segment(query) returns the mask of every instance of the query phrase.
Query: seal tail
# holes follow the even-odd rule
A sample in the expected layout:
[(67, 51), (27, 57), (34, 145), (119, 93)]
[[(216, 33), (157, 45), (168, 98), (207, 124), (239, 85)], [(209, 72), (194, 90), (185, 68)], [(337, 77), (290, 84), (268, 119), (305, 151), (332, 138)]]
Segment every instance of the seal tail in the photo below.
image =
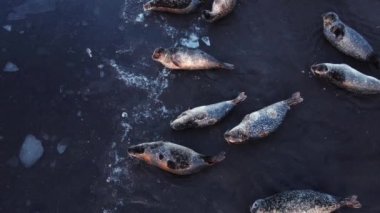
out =
[(227, 153), (223, 152), (221, 152), (217, 155), (213, 156), (204, 156), (202, 157), (204, 161), (210, 165), (212, 165), (220, 162), (224, 160), (225, 158), (225, 154)]
[(238, 104), (246, 100), (247, 96), (246, 96), (245, 92), (241, 92), (234, 100), (231, 101), (235, 104)]
[(220, 67), (223, 69), (232, 70), (234, 69), (234, 65), (233, 64), (225, 63), (221, 63)]
[(213, 16), (211, 11), (207, 10), (203, 10), (205, 11), (202, 11), (202, 17), (205, 21), (210, 22), (210, 23), (215, 21), (215, 17)]
[(292, 94), (292, 97), (286, 100), (286, 103), (290, 106), (296, 105), (302, 102), (303, 102), (303, 98), (301, 96), (300, 92), (295, 92), (297, 93)]
[(380, 56), (377, 54), (373, 54), (369, 57), (369, 61), (374, 64), (377, 69), (380, 69)]
[(341, 205), (349, 208), (360, 208), (362, 207), (361, 203), (357, 200), (358, 196), (357, 195), (353, 195), (351, 196), (346, 198), (340, 202)]

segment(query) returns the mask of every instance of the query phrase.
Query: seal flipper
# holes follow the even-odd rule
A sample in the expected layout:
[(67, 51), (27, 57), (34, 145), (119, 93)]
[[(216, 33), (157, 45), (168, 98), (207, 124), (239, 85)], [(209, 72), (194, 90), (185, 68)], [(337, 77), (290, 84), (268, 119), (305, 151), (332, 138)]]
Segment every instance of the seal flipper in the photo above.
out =
[(201, 156), (201, 157), (207, 164), (212, 165), (220, 162), (224, 160), (225, 158), (225, 154), (227, 153), (223, 152), (220, 152), (218, 155), (214, 156)]
[(361, 203), (357, 200), (358, 196), (354, 195), (351, 196), (346, 198), (339, 203), (343, 206), (345, 206), (351, 208), (360, 208), (362, 207)]
[(221, 63), (220, 67), (223, 69), (232, 70), (234, 69), (234, 65), (233, 64), (225, 63)]
[(239, 96), (232, 101), (235, 105), (236, 104), (240, 103), (246, 100), (247, 96), (246, 97), (245, 92), (242, 92), (238, 95)]
[(377, 69), (380, 69), (380, 57), (379, 55), (374, 53), (375, 54), (371, 54), (369, 58), (369, 61), (374, 64)]
[(345, 33), (345, 26), (342, 24), (340, 23), (336, 25), (331, 28), (331, 32), (334, 33), (335, 37), (337, 40), (341, 40), (344, 37)]
[(296, 105), (302, 102), (303, 102), (303, 98), (301, 97), (300, 92), (297, 92), (293, 94), (291, 98), (287, 99), (285, 102), (290, 106)]

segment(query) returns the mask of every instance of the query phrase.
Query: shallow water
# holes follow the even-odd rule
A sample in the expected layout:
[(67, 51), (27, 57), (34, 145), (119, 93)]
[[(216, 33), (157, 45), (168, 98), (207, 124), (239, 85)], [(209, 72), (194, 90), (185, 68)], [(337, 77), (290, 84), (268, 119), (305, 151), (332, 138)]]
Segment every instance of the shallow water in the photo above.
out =
[[(0, 72), (0, 212), (126, 212), (130, 213), (151, 212), (249, 212), (248, 206), (255, 200), (284, 190), (308, 188), (342, 196), (357, 194), (364, 207), (359, 210), (342, 210), (341, 212), (379, 212), (378, 193), (380, 186), (380, 150), (378, 129), (380, 117), (379, 96), (360, 97), (350, 94), (312, 76), (309, 71), (309, 65), (319, 62), (346, 63), (365, 73), (380, 78), (380, 72), (370, 65), (356, 61), (335, 50), (322, 36), (321, 13), (332, 10), (336, 11), (344, 21), (362, 33), (376, 49), (380, 51), (380, 4), (379, 0), (314, 1), (288, 0), (276, 1), (240, 0), (233, 14), (212, 26), (199, 19), (199, 13), (186, 16), (153, 13), (143, 14), (141, 4), (145, 1), (119, 0), (111, 1), (89, 0), (80, 1), (68, 0), (64, 1), (38, 0), (44, 6), (36, 7), (32, 0), (22, 1), (0, 1), (0, 26), (12, 25), (12, 31), (0, 30), (0, 69), (10, 62), (18, 66), (18, 72)], [(128, 158), (125, 150), (131, 144), (161, 139), (176, 142), (206, 154), (214, 154), (224, 150), (229, 154), (224, 162), (199, 174), (187, 177), (177, 177)], [(294, 107), (279, 130), (268, 138), (258, 142), (239, 146), (231, 146), (224, 142), (223, 133), (238, 123), (246, 114), (287, 97), (299, 90), (306, 101), (302, 104)], [(149, 59), (155, 48), (174, 46), (193, 34), (199, 37), (200, 48), (222, 60), (236, 65), (235, 71), (171, 72)], [(168, 124), (178, 113), (188, 108), (234, 98), (240, 91), (245, 91), (249, 98), (231, 113), (222, 123), (210, 128), (180, 132), (172, 132)], [(44, 148), (43, 156), (30, 168), (24, 168), (17, 158), (24, 139), (29, 133), (41, 140)], [(9, 19), (9, 13), (23, 13), (18, 20)], [(61, 154), (56, 151), (59, 144), (66, 144), (66, 150)], [(201, 41), (202, 36), (210, 37), (211, 47)], [(87, 47), (91, 50), (92, 58), (88, 56)]]

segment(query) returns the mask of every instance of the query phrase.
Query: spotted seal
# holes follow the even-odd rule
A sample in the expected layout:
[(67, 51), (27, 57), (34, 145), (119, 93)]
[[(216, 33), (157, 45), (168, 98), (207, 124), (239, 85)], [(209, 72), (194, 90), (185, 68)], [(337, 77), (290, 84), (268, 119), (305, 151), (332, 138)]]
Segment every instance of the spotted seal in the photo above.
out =
[(350, 56), (362, 61), (368, 61), (375, 64), (376, 68), (380, 68), (380, 57), (374, 51), (372, 47), (364, 37), (355, 30), (341, 21), (339, 17), (336, 13), (332, 12), (328, 12), (322, 15), (323, 21), (324, 34), (327, 40), (340, 51)]
[(214, 22), (226, 16), (232, 12), (236, 5), (237, 1), (238, 0), (214, 0), (211, 11), (209, 10), (204, 10), (202, 13), (202, 18), (209, 22)]
[(194, 49), (183, 47), (175, 47), (173, 48), (157, 48), (154, 52), (152, 56), (152, 60), (159, 62), (166, 67), (173, 70), (194, 70), (217, 69), (230, 69), (228, 70), (234, 69), (234, 65), (227, 63), (223, 63), (216, 59), (212, 56), (199, 49)]
[(380, 80), (371, 76), (366, 75), (353, 68), (346, 64), (340, 64), (322, 63), (320, 64), (316, 64), (311, 66), (311, 70), (314, 75), (320, 78), (325, 79), (329, 81), (339, 87), (355, 93), (362, 94), (380, 94)]
[(235, 99), (221, 102), (209, 105), (197, 107), (186, 111), (180, 114), (175, 120), (170, 123), (171, 128), (175, 130), (181, 130), (189, 128), (198, 128), (203, 127), (210, 126), (215, 124), (221, 120), (238, 104), (244, 101), (247, 97), (243, 91)]
[(176, 144), (169, 142), (159, 141), (157, 142), (153, 142), (143, 143), (129, 147), (128, 152), (129, 156), (142, 160), (149, 164), (153, 165), (165, 171), (178, 175), (188, 175), (196, 173), (207, 167), (209, 167), (224, 160), (225, 158), (225, 152), (222, 152), (215, 156), (207, 156), (196, 152), (189, 148)]
[(294, 190), (292, 191), (287, 191), (280, 193), (274, 195), (263, 199), (259, 199), (254, 202), (250, 208), (251, 213), (294, 213), (329, 213), (334, 212), (339, 209), (344, 207), (353, 208), (361, 208), (361, 204), (357, 199), (356, 195), (351, 196), (343, 199), (341, 198), (324, 193), (318, 192), (311, 190)]
[(254, 139), (252, 140), (263, 138), (267, 136), (278, 128), (285, 118), (287, 113), (290, 109), (290, 107), (298, 104), (304, 101), (299, 92), (295, 92), (289, 99), (281, 101), (266, 107), (258, 111), (252, 113), (245, 116), (241, 123), (232, 129), (227, 131), (224, 135), (225, 139), (228, 143), (235, 144), (239, 144)]

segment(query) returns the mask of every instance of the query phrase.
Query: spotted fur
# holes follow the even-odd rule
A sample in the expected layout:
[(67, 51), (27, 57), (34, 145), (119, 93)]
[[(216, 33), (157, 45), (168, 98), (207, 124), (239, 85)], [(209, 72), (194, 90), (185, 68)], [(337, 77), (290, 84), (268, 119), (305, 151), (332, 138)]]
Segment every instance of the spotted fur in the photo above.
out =
[(132, 157), (142, 160), (149, 164), (153, 165), (162, 169), (168, 172), (179, 175), (189, 175), (198, 172), (203, 169), (222, 161), (225, 157), (224, 151), (215, 156), (206, 156), (198, 153), (186, 147), (169, 142), (157, 141), (159, 142), (152, 142), (139, 144), (128, 148), (128, 154)]
[(170, 126), (175, 130), (181, 130), (191, 128), (199, 128), (213, 125), (222, 120), (225, 116), (229, 114), (234, 107), (238, 104), (244, 101), (246, 98), (245, 92), (238, 94), (238, 97), (232, 100), (225, 101), (209, 105), (197, 107), (186, 111), (180, 114), (175, 120), (170, 123)]
[(375, 53), (372, 47), (363, 36), (349, 26), (342, 22), (337, 14), (333, 12), (329, 12), (323, 15), (323, 20), (324, 34), (327, 40), (334, 46), (339, 50), (344, 53), (359, 60), (365, 61), (369, 61)]
[(262, 199), (256, 200), (252, 205), (250, 209), (250, 213), (330, 213), (335, 211), (343, 207), (356, 208), (360, 208), (361, 206), (360, 202), (357, 201), (357, 196), (353, 196), (343, 199), (327, 194), (318, 192), (311, 190), (295, 190), (293, 191), (288, 191), (276, 194), (272, 196)]
[(234, 69), (234, 66), (231, 64), (221, 62), (210, 55), (201, 50), (197, 49), (193, 49), (184, 47), (175, 47), (173, 48), (157, 48), (152, 55), (152, 59), (160, 63), (166, 67), (170, 69), (177, 70), (196, 70), (217, 69)]
[(266, 137), (275, 131), (280, 125), (283, 121), (285, 117), (291, 106), (301, 103), (303, 100), (299, 92), (292, 94), (292, 97), (286, 100), (278, 102), (253, 113), (246, 115), (240, 124), (225, 133), (224, 137), (228, 143), (236, 144), (246, 142), (250, 140), (260, 139), (261, 138)]
[(322, 63), (311, 66), (311, 70), (314, 75), (320, 78), (325, 79), (337, 86), (344, 89), (348, 90), (348, 91), (360, 94), (380, 94), (380, 80), (370, 76), (364, 74), (346, 64), (340, 64)]
[(204, 10), (202, 14), (202, 16), (206, 21), (210, 22), (214, 22), (226, 16), (232, 12), (236, 5), (237, 1), (238, 0), (214, 0), (211, 11), (209, 10)]
[(189, 13), (195, 10), (201, 2), (200, 0), (152, 0), (143, 5), (145, 11), (150, 11), (148, 10), (154, 11), (167, 12), (179, 14), (184, 14)]

